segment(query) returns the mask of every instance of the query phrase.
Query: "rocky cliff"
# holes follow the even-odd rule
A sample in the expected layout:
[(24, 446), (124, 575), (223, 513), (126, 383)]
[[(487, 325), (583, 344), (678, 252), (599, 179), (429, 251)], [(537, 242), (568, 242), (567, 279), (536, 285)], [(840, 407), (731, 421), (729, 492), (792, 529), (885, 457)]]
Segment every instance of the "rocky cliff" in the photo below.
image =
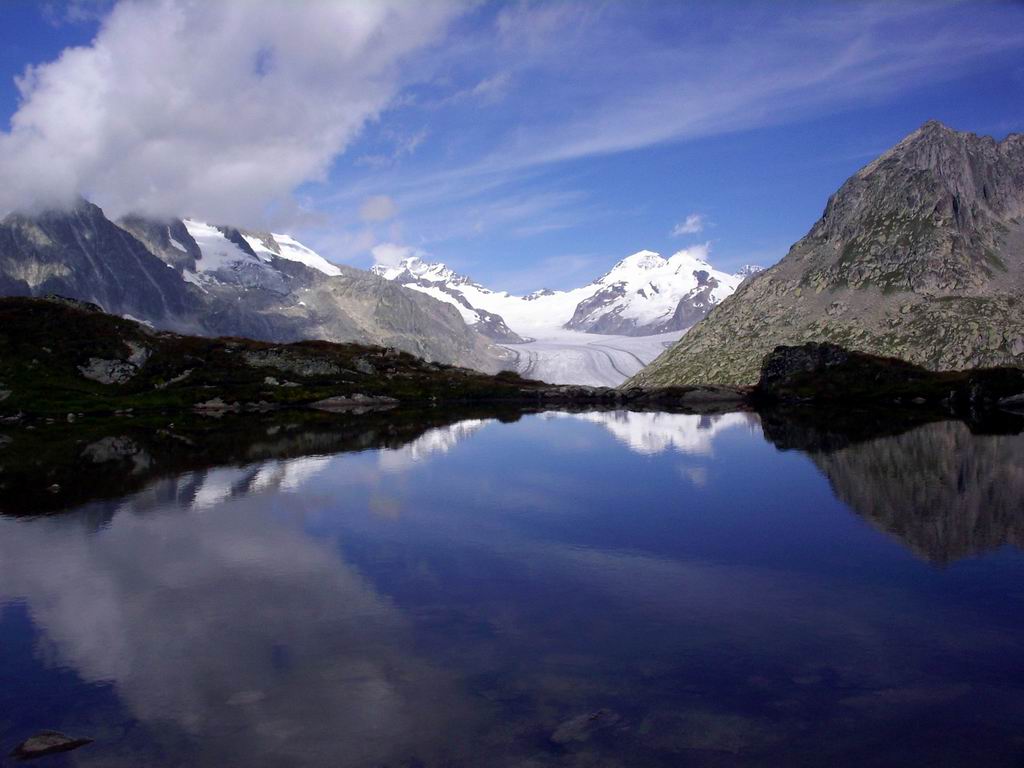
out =
[(936, 371), (1024, 363), (1024, 135), (1011, 135), (1002, 141), (957, 131), (930, 121), (849, 179), (829, 201), (821, 218), (777, 265), (751, 277), (673, 347), (626, 384), (660, 386), (698, 383), (749, 384), (756, 382), (763, 356), (777, 345), (828, 341), (849, 349), (904, 359)]
[(97, 206), (82, 200), (69, 210), (39, 212), (33, 215), (12, 214), (0, 222), (0, 294), (7, 296), (65, 295), (96, 304), (122, 315), (129, 315), (175, 330), (197, 330), (192, 318), (200, 309), (200, 298), (164, 263), (153, 255), (143, 243), (109, 220)]

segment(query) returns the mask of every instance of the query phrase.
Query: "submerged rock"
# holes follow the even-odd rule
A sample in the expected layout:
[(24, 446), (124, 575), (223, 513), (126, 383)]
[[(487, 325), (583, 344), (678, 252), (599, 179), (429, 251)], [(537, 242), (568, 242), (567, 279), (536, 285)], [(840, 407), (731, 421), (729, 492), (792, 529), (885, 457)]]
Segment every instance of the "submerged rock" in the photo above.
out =
[(238, 403), (227, 403), (219, 396), (203, 402), (195, 404), (192, 408), (196, 411), (204, 413), (222, 413), (226, 411), (234, 411), (239, 409)]
[(603, 708), (594, 712), (580, 715), (565, 721), (551, 734), (551, 741), (557, 744), (564, 745), (574, 742), (584, 742), (588, 740), (597, 732), (618, 725), (621, 721), (621, 716), (611, 710)]
[(11, 757), (22, 760), (31, 759), (57, 753), (70, 751), (92, 743), (93, 739), (85, 738), (74, 738), (59, 732), (46, 730), (38, 733), (21, 743), (10, 753)]

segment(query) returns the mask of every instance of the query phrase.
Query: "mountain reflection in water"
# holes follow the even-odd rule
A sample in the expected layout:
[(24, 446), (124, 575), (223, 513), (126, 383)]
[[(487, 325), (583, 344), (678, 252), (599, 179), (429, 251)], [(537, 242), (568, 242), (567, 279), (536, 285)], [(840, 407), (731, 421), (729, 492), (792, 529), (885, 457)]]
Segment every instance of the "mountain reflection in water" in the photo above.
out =
[[(61, 489), (77, 503), (58, 515), (0, 518), (1, 747), (7, 750), (34, 731), (54, 727), (97, 740), (53, 765), (439, 766), (444, 765), (1019, 765), (1024, 721), (1024, 556), (1018, 549), (1024, 517), (1024, 436), (976, 433), (958, 421), (869, 429), (787, 415), (590, 412), (446, 419), (435, 414), (419, 427), (374, 416), (333, 429), (332, 422), (249, 424), (204, 465), (140, 434), (61, 436), (48, 455), (86, 459), (106, 474), (106, 484)], [(35, 504), (27, 486), (14, 497)]]

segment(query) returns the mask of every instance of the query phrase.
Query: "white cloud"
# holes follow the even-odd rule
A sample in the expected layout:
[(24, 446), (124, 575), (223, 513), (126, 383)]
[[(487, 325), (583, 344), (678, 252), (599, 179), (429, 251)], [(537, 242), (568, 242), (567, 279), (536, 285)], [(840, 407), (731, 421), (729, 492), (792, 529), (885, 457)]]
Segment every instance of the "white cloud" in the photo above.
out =
[(391, 220), (397, 213), (397, 207), (393, 199), (386, 195), (376, 195), (366, 199), (360, 207), (360, 217), (363, 221), (370, 222), (381, 222)]
[(411, 4), (401, 0), (365, 2), (200, 2), (196, 0), (142, 0), (117, 4), (90, 46), (66, 49), (56, 61), (29, 68), (17, 82), (22, 101), (7, 133), (0, 132), (0, 210), (58, 202), (83, 193), (116, 214), (131, 210), (154, 214), (190, 214), (243, 223), (258, 218), (267, 205), (285, 201), (300, 183), (324, 179), (331, 161), (395, 96), (401, 86), (401, 63), (408, 55), (438, 40), (459, 7), (445, 0)]
[(379, 243), (370, 250), (376, 265), (395, 266), (405, 259), (413, 257), (425, 258), (428, 254), (420, 249), (410, 246), (402, 245), (394, 243), (387, 242)]
[(474, 84), (447, 97), (439, 102), (440, 106), (467, 101), (473, 101), (484, 104), (494, 104), (506, 98), (513, 78), (510, 72), (504, 71), (485, 77)]
[(685, 220), (675, 225), (671, 233), (674, 236), (678, 236), (690, 234), (697, 234), (703, 231), (706, 221), (704, 215), (699, 213), (692, 213), (686, 216)]

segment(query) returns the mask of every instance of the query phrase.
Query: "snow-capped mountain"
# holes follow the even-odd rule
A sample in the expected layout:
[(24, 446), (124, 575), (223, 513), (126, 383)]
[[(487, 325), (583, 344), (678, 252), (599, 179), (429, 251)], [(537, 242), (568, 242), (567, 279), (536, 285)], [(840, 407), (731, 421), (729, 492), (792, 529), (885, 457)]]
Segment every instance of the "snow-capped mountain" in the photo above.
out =
[[(267, 288), (287, 292), (286, 275), (274, 264), (277, 257), (302, 264), (328, 276), (336, 277), (342, 274), (341, 269), (290, 236), (276, 233), (250, 233), (228, 227), (220, 227), (192, 219), (185, 219), (183, 223), (187, 232), (198, 248), (198, 254), (193, 264), (183, 270), (183, 278), (200, 287), (210, 280)], [(187, 253), (187, 247), (169, 235), (170, 246)]]
[(155, 219), (133, 215), (112, 222), (100, 208), (82, 199), (67, 208), (11, 214), (0, 221), (0, 295), (37, 296), (52, 293), (94, 303), (113, 314), (129, 316), (157, 328), (200, 335), (239, 336), (278, 342), (312, 339), (392, 346), (427, 359), (495, 372), (508, 364), (505, 357), (487, 338), (469, 328), (455, 308), (352, 267), (334, 265), (291, 237), (277, 233), (256, 233), (193, 219)]
[(730, 274), (717, 270), (706, 261), (707, 247), (699, 246), (680, 251), (666, 259), (653, 251), (640, 251), (618, 262), (609, 272), (585, 286), (567, 291), (542, 290), (523, 296), (490, 290), (440, 263), (428, 263), (417, 257), (407, 258), (396, 266), (374, 266), (373, 271), (378, 275), (449, 303), (458, 309), (467, 323), (496, 340), (515, 343), (518, 337), (544, 337), (562, 329), (613, 335), (643, 336), (685, 330), (704, 317), (711, 308), (733, 292), (748, 273)]
[(715, 270), (706, 260), (707, 247), (699, 246), (677, 252), (667, 259), (652, 251), (641, 251), (624, 259), (591, 285), (597, 288), (593, 295), (579, 304), (565, 327), (595, 333), (627, 335), (652, 335), (689, 328), (707, 314), (711, 308), (733, 292), (744, 278)]
[(743, 278), (749, 277), (764, 270), (764, 267), (759, 265), (748, 264), (742, 266), (735, 274)]
[[(502, 317), (486, 307), (497, 294), (456, 273), (443, 264), (426, 262), (417, 257), (405, 258), (397, 267), (375, 266), (370, 271), (384, 278), (454, 306), (468, 325), (489, 338), (506, 343), (519, 343), (525, 340), (510, 329)], [(477, 304), (471, 303), (471, 299), (475, 299)]]

